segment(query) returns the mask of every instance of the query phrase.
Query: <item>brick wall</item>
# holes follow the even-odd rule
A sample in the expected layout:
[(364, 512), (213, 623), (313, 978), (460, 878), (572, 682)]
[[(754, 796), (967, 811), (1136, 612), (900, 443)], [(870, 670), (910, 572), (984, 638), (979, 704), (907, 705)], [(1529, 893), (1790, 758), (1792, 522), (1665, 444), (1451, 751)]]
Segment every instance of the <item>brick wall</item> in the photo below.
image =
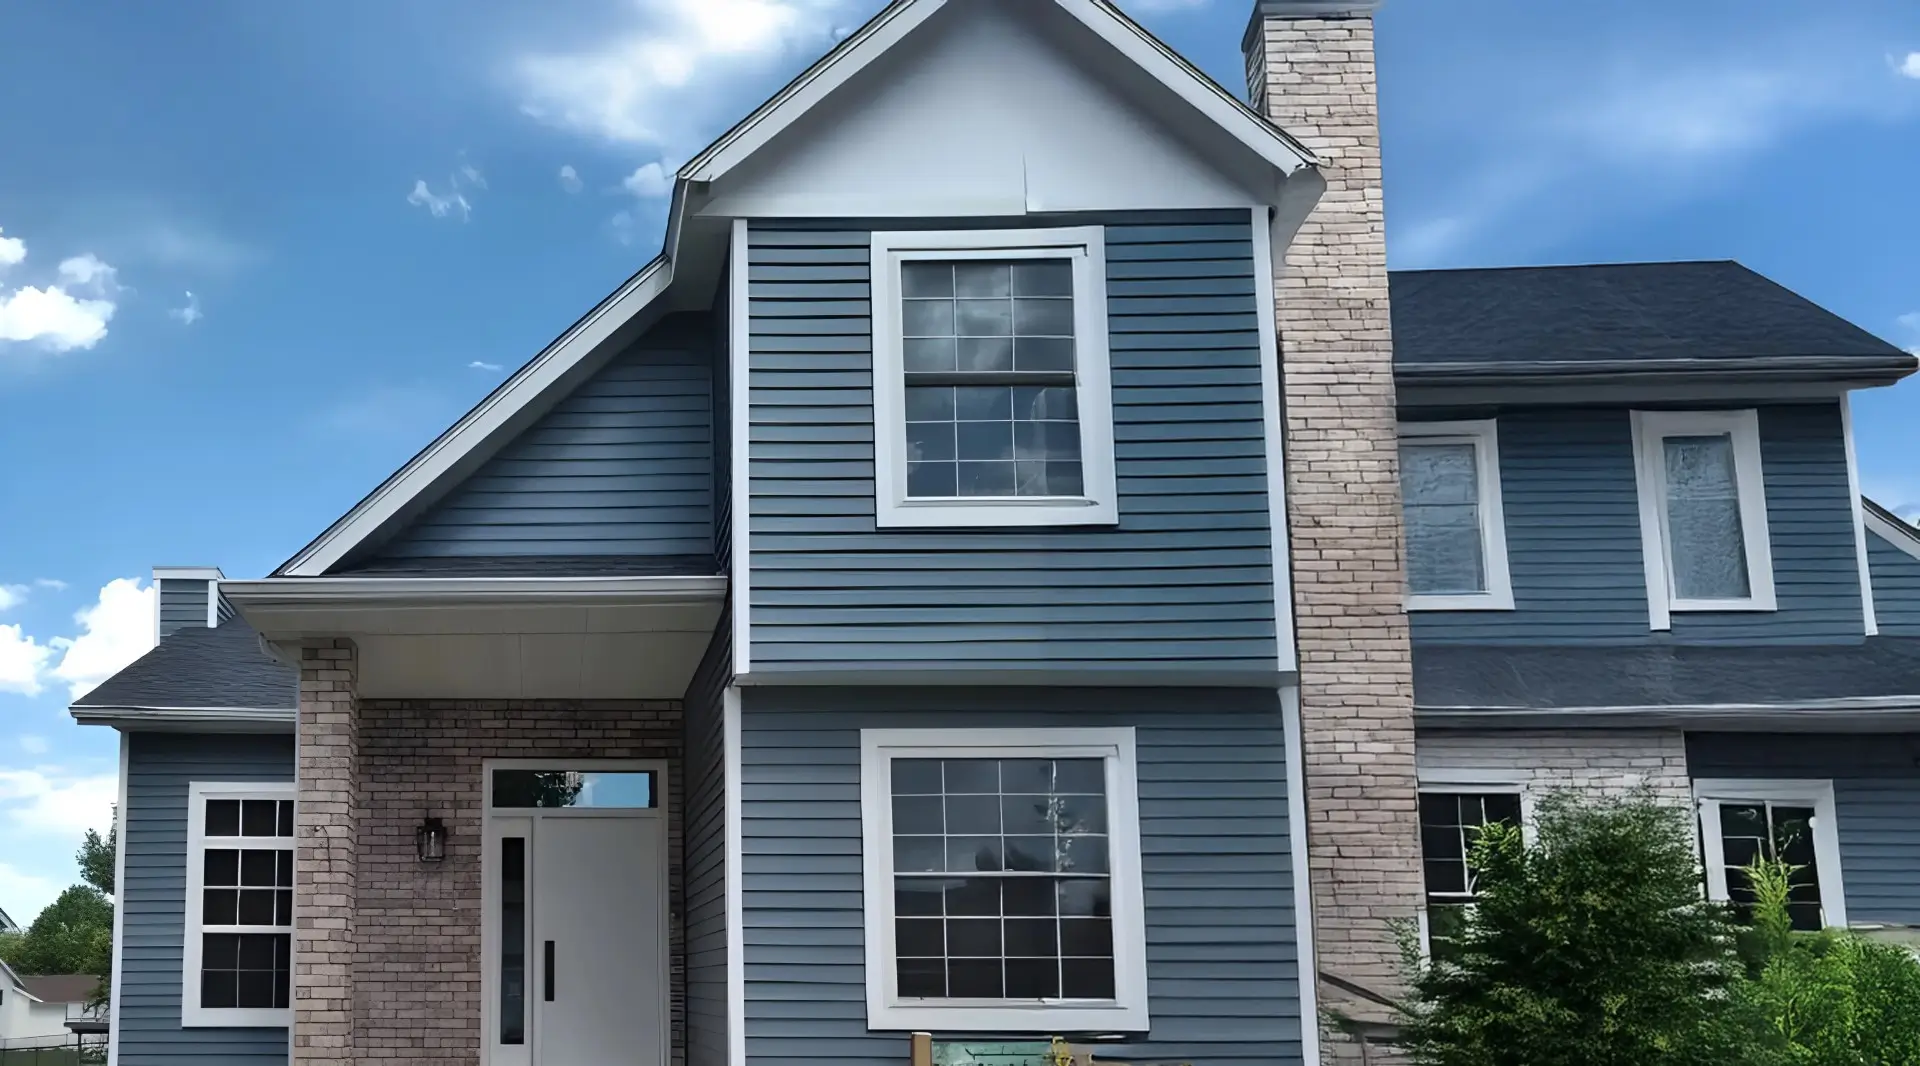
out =
[(1622, 796), (1644, 789), (1659, 799), (1690, 807), (1691, 793), (1684, 734), (1679, 731), (1544, 730), (1485, 732), (1422, 732), (1418, 741), (1418, 764), (1421, 771), (1438, 770), (1462, 771), (1485, 770), (1506, 774), (1521, 770), (1530, 774), (1529, 790), (1569, 789), (1604, 796)]
[(354, 1047), (357, 850), (355, 844), (361, 800), (358, 794), (359, 743), (355, 725), (356, 653), (351, 640), (330, 640), (301, 645), (297, 732), (296, 868), (293, 997), (295, 1020), (291, 1044), (291, 1060), (301, 1064), (347, 1066), (355, 1061)]
[[(355, 1061), (474, 1066), (481, 1042), (481, 871), (482, 759), (665, 759), (668, 763), (672, 1063), (684, 1062), (684, 989), (682, 839), (681, 709), (678, 701), (365, 701), (359, 707), (359, 768), (364, 810), (358, 833), (358, 896), (353, 955)], [(422, 865), (416, 858), (415, 829), (429, 815), (443, 818), (451, 832), (446, 862)]]
[[(1319, 969), (1388, 994), (1399, 984), (1400, 962), (1393, 922), (1413, 918), (1421, 901), (1410, 644), (1404, 608), (1396, 420), (1372, 25), (1368, 0), (1342, 5), (1319, 0), (1259, 0), (1245, 42), (1253, 103), (1320, 157), (1325, 193), (1276, 260), (1278, 325), (1285, 414), (1287, 500), (1308, 814), (1308, 845)], [(1363, 1018), (1379, 1010), (1345, 998), (1322, 982), (1322, 1000)], [(1358, 1051), (1342, 1044), (1329, 1057), (1358, 1061)]]

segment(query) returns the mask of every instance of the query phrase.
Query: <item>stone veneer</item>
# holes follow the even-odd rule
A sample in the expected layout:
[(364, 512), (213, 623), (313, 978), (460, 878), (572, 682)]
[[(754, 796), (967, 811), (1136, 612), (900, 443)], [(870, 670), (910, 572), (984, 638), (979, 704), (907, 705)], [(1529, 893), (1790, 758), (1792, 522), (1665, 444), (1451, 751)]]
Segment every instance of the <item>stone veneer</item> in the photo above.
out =
[[(1319, 156), (1326, 190), (1282, 253), (1276, 248), (1277, 315), (1285, 412), (1286, 480), (1294, 614), (1298, 649), (1308, 842), (1319, 969), (1390, 995), (1399, 983), (1400, 957), (1392, 922), (1413, 918), (1421, 901), (1410, 645), (1404, 598), (1397, 436), (1371, 1), (1259, 0), (1245, 43), (1252, 104)], [(1343, 999), (1321, 982), (1325, 1002)]]
[(346, 1066), (356, 1061), (354, 1042), (356, 896), (359, 745), (355, 722), (356, 654), (352, 641), (334, 640), (301, 645), (297, 730), (296, 870), (293, 995), (294, 1021), (290, 1056), (295, 1063)]
[(1677, 730), (1507, 730), (1486, 732), (1423, 730), (1418, 739), (1418, 767), (1423, 774), (1441, 769), (1455, 776), (1486, 770), (1491, 780), (1504, 780), (1512, 774), (1527, 774), (1527, 790), (1534, 793), (1564, 789), (1595, 796), (1618, 797), (1645, 792), (1660, 800), (1688, 808), (1692, 802), (1692, 788), (1688, 768), (1684, 733)]

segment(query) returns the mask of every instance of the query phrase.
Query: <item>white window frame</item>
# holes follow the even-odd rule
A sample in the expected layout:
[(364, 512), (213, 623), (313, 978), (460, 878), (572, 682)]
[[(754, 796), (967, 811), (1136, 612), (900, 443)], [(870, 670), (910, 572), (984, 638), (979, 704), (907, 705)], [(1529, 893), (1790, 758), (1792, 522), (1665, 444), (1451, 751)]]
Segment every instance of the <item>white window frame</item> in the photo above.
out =
[[(1116, 728), (958, 729), (862, 729), (862, 812), (868, 1029), (879, 1030), (1036, 1033), (1081, 1032), (1144, 1032), (1150, 1029), (1146, 973), (1144, 896), (1142, 880), (1134, 729)], [(898, 758), (1103, 758), (1107, 765), (1109, 864), (1116, 995), (1112, 1001), (917, 1000), (898, 997), (894, 938), (891, 760)]]
[(1724, 804), (1759, 803), (1788, 803), (1812, 807), (1815, 859), (1822, 906), (1827, 927), (1844, 928), (1848, 925), (1832, 781), (1823, 779), (1699, 779), (1694, 782), (1694, 795), (1701, 825), (1701, 844), (1709, 900), (1724, 902), (1729, 899), (1726, 862), (1721, 834), (1720, 806)]
[[(1771, 557), (1764, 478), (1756, 409), (1720, 411), (1632, 411), (1631, 418), (1651, 630), (1670, 630), (1672, 612), (1773, 611), (1777, 609)], [(1729, 435), (1732, 446), (1750, 592), (1746, 598), (1686, 599), (1677, 596), (1669, 545), (1664, 439), (1671, 436), (1708, 436)]]
[[(1524, 843), (1531, 845), (1536, 839), (1535, 811), (1537, 795), (1532, 786), (1533, 774), (1523, 770), (1506, 771), (1480, 768), (1423, 768), (1418, 769), (1417, 794), (1436, 794), (1517, 795), (1520, 802), (1520, 827)], [(1423, 854), (1421, 858), (1422, 897), (1417, 916), (1417, 928), (1422, 959), (1431, 959), (1430, 923)]]
[[(876, 524), (882, 528), (1010, 527), (1108, 525), (1118, 523), (1106, 292), (1104, 228), (1096, 226), (1040, 229), (876, 232), (871, 237), (871, 295), (876, 493)], [(1075, 368), (1084, 496), (1076, 497), (1004, 497), (916, 499), (908, 498), (900, 281), (901, 263), (916, 260), (1064, 258), (1071, 260), (1074, 280)]]
[(1496, 419), (1435, 422), (1404, 422), (1399, 425), (1399, 438), (1427, 444), (1469, 444), (1474, 446), (1482, 549), (1486, 589), (1480, 593), (1420, 594), (1412, 592), (1410, 583), (1405, 605), (1408, 611), (1431, 610), (1460, 611), (1483, 610), (1513, 610), (1514, 604), (1507, 552)]
[[(294, 1016), (290, 997), (288, 1008), (208, 1008), (200, 1006), (204, 889), (204, 851), (211, 845), (205, 832), (206, 802), (210, 799), (297, 801), (297, 785), (293, 782), (190, 782), (188, 786), (188, 824), (181, 1002), (181, 1027), (292, 1027)], [(259, 848), (264, 838), (212, 838), (214, 848), (244, 847), (248, 841)], [(297, 894), (293, 926), (270, 931), (287, 933), (292, 953), (298, 919)], [(286, 841), (285, 848), (297, 851), (293, 838), (272, 838)]]

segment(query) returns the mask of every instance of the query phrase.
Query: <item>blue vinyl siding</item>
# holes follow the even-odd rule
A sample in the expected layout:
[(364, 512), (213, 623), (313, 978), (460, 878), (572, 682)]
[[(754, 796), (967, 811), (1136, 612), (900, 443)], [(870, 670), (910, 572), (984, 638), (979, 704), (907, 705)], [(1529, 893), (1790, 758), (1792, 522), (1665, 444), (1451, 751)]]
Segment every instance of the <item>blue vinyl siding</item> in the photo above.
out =
[(270, 1066), (284, 1066), (289, 1056), (288, 1031), (276, 1028), (182, 1029), (181, 1016), (189, 782), (286, 782), (294, 779), (294, 741), (291, 735), (171, 734), (130, 734), (128, 759), (127, 808), (123, 816), (124, 882), (119, 886), (124, 938), (119, 984), (119, 1062), (124, 1066)]
[(1120, 524), (1109, 529), (885, 530), (876, 529), (868, 229), (856, 223), (755, 224), (750, 234), (752, 673), (795, 673), (811, 670), (1192, 669), (1274, 672), (1277, 652), (1258, 333), (1249, 221), (1242, 213), (1214, 211), (1105, 226)]
[(707, 315), (679, 314), (668, 316), (556, 406), (380, 551), (383, 558), (561, 555), (711, 556), (713, 546), (713, 400), (711, 392), (712, 340)]
[(687, 1023), (686, 1045), (688, 1066), (727, 1066), (729, 1059), (727, 998), (728, 984), (726, 872), (725, 745), (723, 695), (731, 681), (731, 617), (723, 613), (712, 642), (684, 698), (686, 801), (684, 832)]
[(1876, 533), (1869, 530), (1867, 540), (1877, 622), (1881, 632), (1894, 635), (1920, 635), (1920, 561)]
[(742, 822), (747, 1056), (758, 1066), (896, 1066), (907, 1053), (907, 1035), (866, 1029), (860, 757), (861, 728), (1132, 726), (1136, 731), (1151, 1034), (1111, 1046), (1111, 1059), (1156, 1058), (1206, 1065), (1233, 1063), (1287, 1064), (1301, 1062), (1298, 978), (1286, 798), (1287, 772), (1278, 695), (1272, 690), (1071, 689), (743, 689)]
[(1412, 613), (1413, 638), (1428, 642), (1511, 644), (1678, 642), (1700, 644), (1843, 643), (1862, 639), (1863, 624), (1844, 444), (1837, 405), (1765, 405), (1758, 410), (1777, 612), (1674, 613), (1671, 633), (1652, 633), (1649, 624), (1630, 418), (1627, 408), (1525, 408), (1500, 411), (1498, 428), (1506, 536), (1515, 603), (1514, 611)]
[(208, 598), (211, 584), (205, 580), (172, 578), (159, 579), (159, 634), (162, 638), (184, 627), (206, 627)]
[(1831, 779), (1848, 919), (1852, 923), (1920, 924), (1920, 772), (1920, 734), (1866, 735), (1691, 734), (1687, 738), (1689, 770), (1694, 778)]

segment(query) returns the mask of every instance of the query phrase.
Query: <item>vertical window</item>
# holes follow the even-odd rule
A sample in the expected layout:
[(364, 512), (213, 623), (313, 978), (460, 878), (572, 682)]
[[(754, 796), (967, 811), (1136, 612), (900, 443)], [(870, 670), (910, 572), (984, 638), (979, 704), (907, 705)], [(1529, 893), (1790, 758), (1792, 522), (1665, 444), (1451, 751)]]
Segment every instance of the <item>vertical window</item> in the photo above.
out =
[(1669, 629), (1671, 611), (1774, 610), (1775, 602), (1756, 411), (1632, 413), (1644, 555), (1646, 562), (1652, 629)]
[(195, 783), (189, 786), (188, 894), (185, 963), (182, 996), (184, 1026), (282, 1026), (290, 1024), (294, 870), (294, 792), (292, 785)]
[(877, 519), (882, 526), (1049, 525), (1113, 523), (1115, 495), (1104, 292), (1104, 234), (1099, 228), (873, 235)]
[(1792, 866), (1788, 910), (1795, 929), (1810, 930), (1846, 924), (1831, 782), (1824, 781), (1754, 781), (1702, 780), (1695, 783), (1701, 823), (1701, 842), (1710, 898), (1730, 902), (1743, 920), (1749, 919), (1754, 893), (1744, 868), (1758, 861), (1782, 861)]
[(1516, 792), (1421, 792), (1419, 803), (1422, 855), (1426, 902), (1426, 933), (1431, 957), (1446, 959), (1462, 920), (1478, 896), (1469, 859), (1479, 830), (1489, 824), (1521, 825), (1521, 796)]
[(1035, 730), (1029, 739), (968, 730), (868, 731), (864, 735), (863, 798), (869, 895), (868, 920), (870, 1024), (877, 1028), (1014, 1029), (1145, 1029), (1144, 936), (1130, 730)]
[(1400, 456), (1408, 583), (1407, 607), (1411, 610), (1511, 610), (1513, 600), (1506, 555), (1496, 421), (1403, 423), (1400, 425)]
[(526, 870), (526, 837), (506, 837), (501, 840), (500, 969), (500, 1044), (520, 1045), (525, 1043), (526, 1000), (527, 885)]

